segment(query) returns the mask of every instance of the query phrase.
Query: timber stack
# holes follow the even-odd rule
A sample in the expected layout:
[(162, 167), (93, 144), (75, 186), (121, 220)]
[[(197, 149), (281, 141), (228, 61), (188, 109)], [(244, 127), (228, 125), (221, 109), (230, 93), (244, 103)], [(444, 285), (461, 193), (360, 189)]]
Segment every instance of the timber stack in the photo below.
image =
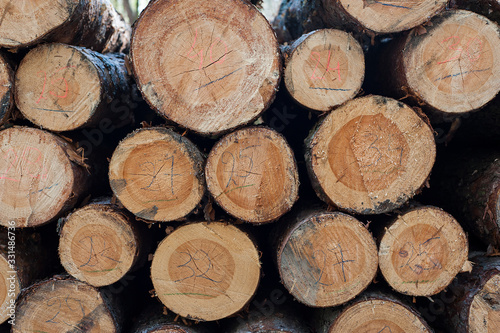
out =
[(373, 332), (500, 332), (500, 149), (500, 96), (500, 6), (498, 1), (410, 1), (284, 0), (274, 19), (259, 12), (259, 0), (151, 0), (131, 28), (108, 0), (0, 1), (0, 332), (164, 332), (185, 333), (286, 331), (290, 333)]

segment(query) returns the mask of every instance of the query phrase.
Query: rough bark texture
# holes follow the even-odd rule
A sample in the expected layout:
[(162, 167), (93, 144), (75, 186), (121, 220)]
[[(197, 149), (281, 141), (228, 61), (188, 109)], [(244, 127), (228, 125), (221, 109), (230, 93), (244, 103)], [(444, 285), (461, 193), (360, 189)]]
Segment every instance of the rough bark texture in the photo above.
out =
[(151, 275), (156, 295), (165, 306), (181, 316), (200, 321), (211, 321), (220, 319), (231, 315), (242, 309), (255, 293), (260, 277), (260, 268), (259, 255), (254, 244), (246, 234), (234, 226), (218, 222), (211, 223), (199, 222), (180, 227), (162, 241), (155, 252), (151, 270)]
[(2, 54), (0, 52), (0, 125), (3, 125), (9, 118), (14, 105), (14, 97), (13, 93), (14, 79), (14, 72), (11, 66)]
[(349, 101), (325, 117), (311, 132), (305, 142), (305, 159), (311, 181), (318, 196), (324, 201), (346, 211), (364, 214), (376, 214), (390, 211), (400, 206), (416, 194), (428, 178), (435, 159), (435, 144), (431, 129), (414, 111), (404, 104), (389, 98), (378, 96), (366, 96)]
[(272, 102), (279, 83), (281, 66), (277, 40), (268, 22), (252, 4), (243, 0), (217, 0), (200, 2), (196, 0), (176, 0), (174, 1), (152, 1), (142, 13), (134, 27), (130, 58), (138, 86), (149, 105), (164, 116), (182, 126), (204, 135), (217, 134), (250, 122), (258, 117)]
[(467, 238), (460, 224), (449, 214), (438, 208), (429, 206), (422, 206), (410, 210), (400, 215), (390, 224), (386, 228), (379, 246), (379, 263), (383, 276), (393, 289), (404, 294), (418, 296), (428, 296), (436, 294), (443, 290), (461, 270), (467, 260), (468, 252), (468, 245)]
[(130, 27), (126, 24), (121, 15), (116, 12), (109, 0), (59, 0), (23, 1), (1, 0), (0, 5), (0, 46), (7, 48), (21, 48), (44, 42), (59, 42), (87, 47), (99, 52), (125, 52), (129, 46), (131, 32)]
[(364, 290), (374, 279), (378, 269), (377, 248), (373, 237), (363, 224), (355, 218), (343, 213), (337, 212), (329, 213), (323, 210), (312, 210), (306, 209), (294, 216), (287, 215), (286, 220), (289, 224), (282, 235), (277, 248), (277, 263), (282, 282), (292, 295), (299, 301), (311, 307), (324, 307), (340, 305), (352, 299)]
[(0, 191), (0, 225), (7, 226), (10, 221), (14, 221), (17, 228), (37, 226), (50, 221), (72, 208), (87, 188), (87, 179), (90, 173), (86, 169), (81, 157), (70, 143), (55, 135), (38, 129), (16, 126), (0, 131), (0, 187), (4, 190)]
[(229, 134), (220, 139), (213, 147), (207, 159), (205, 170), (208, 189), (215, 200), (225, 211), (239, 219), (254, 223), (261, 223), (272, 222), (291, 209), (298, 197), (299, 180), (297, 167), (293, 152), (282, 135), (273, 130), (263, 127), (249, 127)]
[(284, 79), (285, 85), (292, 98), (300, 104), (310, 109), (320, 111), (328, 111), (354, 97), (360, 90), (364, 77), (364, 57), (362, 48), (356, 40), (349, 34), (340, 30), (330, 29), (321, 29), (302, 36), (289, 47), (285, 47), (285, 62)]
[(62, 44), (44, 44), (30, 51), (23, 59), (16, 73), (15, 99), (17, 107), (28, 120), (41, 127), (53, 131), (66, 131), (84, 127), (94, 126), (98, 125), (103, 128), (122, 126), (132, 119), (118, 119), (116, 101), (126, 102), (131, 94), (131, 83), (126, 70), (124, 60), (124, 55), (119, 53), (105, 55), (84, 48)]
[(204, 159), (201, 153), (193, 143), (184, 137), (169, 129), (158, 127), (151, 127), (138, 130), (128, 135), (116, 148), (110, 161), (109, 176), (111, 188), (122, 204), (135, 215), (143, 219), (155, 221), (171, 221), (183, 218), (195, 209), (205, 193), (205, 182), (203, 172)]

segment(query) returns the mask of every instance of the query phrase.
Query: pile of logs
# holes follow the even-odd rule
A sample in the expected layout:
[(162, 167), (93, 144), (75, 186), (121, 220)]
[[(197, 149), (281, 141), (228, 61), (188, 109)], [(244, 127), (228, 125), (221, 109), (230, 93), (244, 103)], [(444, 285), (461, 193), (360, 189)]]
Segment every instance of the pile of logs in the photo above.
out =
[(249, 0), (152, 0), (131, 28), (107, 0), (43, 1), (0, 1), (0, 318), (0, 332), (261, 332), (317, 333), (336, 332), (499, 332), (500, 324), (500, 96), (500, 1), (433, 1), (283, 0), (278, 16), (270, 23)]

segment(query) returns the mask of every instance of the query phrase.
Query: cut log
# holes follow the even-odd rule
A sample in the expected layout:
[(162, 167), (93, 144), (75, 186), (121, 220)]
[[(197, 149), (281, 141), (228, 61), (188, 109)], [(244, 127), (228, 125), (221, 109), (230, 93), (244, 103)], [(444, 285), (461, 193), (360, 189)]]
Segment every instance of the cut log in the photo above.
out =
[(109, 285), (117, 281), (134, 268), (141, 256), (141, 237), (135, 221), (126, 213), (110, 204), (90, 204), (71, 213), (66, 219), (60, 232), (59, 257), (62, 265), (68, 273), (79, 280), (86, 282), (93, 286), (98, 287)]
[(95, 288), (78, 280), (55, 277), (35, 284), (22, 292), (17, 302), (16, 315), (16, 324), (12, 326), (12, 333), (39, 332), (121, 332), (119, 313), (113, 305)]
[(147, 102), (163, 116), (187, 128), (204, 135), (217, 134), (247, 123), (257, 118), (270, 104), (274, 98), (280, 78), (280, 55), (275, 34), (264, 16), (248, 1), (234, 0), (217, 0), (200, 2), (196, 0), (151, 1), (134, 26), (130, 57), (138, 86)]
[(231, 315), (242, 309), (255, 293), (260, 277), (260, 268), (259, 255), (254, 244), (247, 235), (234, 226), (219, 222), (211, 223), (200, 222), (186, 225), (179, 228), (164, 239), (157, 248), (152, 262), (151, 275), (156, 295), (164, 305), (172, 311), (184, 317), (191, 319), (203, 321), (211, 321), (220, 319)]
[(13, 70), (7, 61), (1, 53), (0, 56), (0, 125), (4, 124), (9, 118), (11, 116), (11, 112), (14, 105), (13, 87), (14, 85), (14, 74)]
[(389, 98), (378, 96), (368, 96), (349, 101), (325, 117), (311, 133), (306, 140), (306, 163), (312, 184), (319, 197), (324, 201), (346, 211), (363, 214), (377, 214), (392, 210), (402, 205), (420, 189), (428, 177), (435, 160), (435, 144), (431, 129), (414, 111), (404, 104)]
[(112, 102), (131, 94), (130, 84), (124, 62), (124, 54), (110, 54), (104, 55), (84, 48), (62, 44), (44, 44), (32, 50), (24, 57), (16, 73), (15, 97), (17, 106), (25, 117), (38, 126), (53, 131), (66, 131), (84, 127), (95, 126), (104, 118), (108, 118), (106, 127), (111, 126), (116, 126), (119, 121), (115, 110), (110, 106)]
[(370, 233), (360, 221), (344, 213), (336, 212), (313, 211), (300, 214), (296, 217), (283, 236), (278, 247), (277, 260), (280, 276), (284, 285), (295, 298), (306, 305), (314, 307), (326, 307), (340, 305), (352, 299), (364, 290), (374, 279), (378, 268), (377, 247), (373, 238)]
[(203, 156), (196, 146), (192, 142), (169, 129), (158, 127), (152, 127), (138, 130), (128, 135), (116, 148), (110, 161), (109, 172), (110, 185), (114, 193), (126, 209), (142, 219), (157, 221), (171, 221), (181, 219), (194, 210), (201, 200), (205, 192), (205, 183), (203, 173)]
[(80, 196), (85, 192), (87, 185), (86, 179), (89, 175), (82, 160), (72, 145), (63, 139), (52, 134), (38, 129), (17, 126), (0, 131), (0, 189), (0, 225), (7, 226), (10, 221), (14, 221), (17, 228), (37, 226), (44, 224), (59, 216), (74, 206)]
[(428, 110), (435, 114), (432, 120), (437, 122), (478, 109), (494, 98), (500, 89), (500, 29), (497, 24), (478, 14), (463, 10), (450, 10), (432, 19), (432, 25), (425, 27), (426, 33), (418, 33), (418, 29), (410, 32), (406, 37), (399, 41), (392, 51), (392, 56), (387, 57), (391, 62), (391, 66), (386, 66), (392, 79), (392, 85), (399, 94), (409, 96), (426, 105)]
[(208, 189), (215, 200), (225, 211), (239, 219), (249, 222), (256, 223), (272, 222), (291, 209), (298, 197), (299, 177), (293, 152), (283, 137), (275, 131), (264, 127), (250, 127), (236, 131), (225, 136), (216, 143), (208, 155), (205, 171)]
[(384, 1), (368, 0), (293, 0), (282, 2), (279, 13), (273, 24), (282, 43), (299, 37), (305, 33), (319, 28), (328, 27), (339, 28), (361, 32), (367, 30), (377, 34), (392, 33), (410, 29), (423, 23), (431, 17), (444, 9), (448, 1), (442, 0), (395, 1), (391, 0)]
[(429, 296), (437, 294), (447, 287), (453, 279), (461, 270), (467, 260), (468, 252), (468, 245), (467, 238), (460, 224), (449, 214), (439, 208), (428, 206), (423, 206), (411, 210), (399, 216), (386, 228), (379, 247), (379, 263), (381, 271), (386, 281), (397, 291), (404, 294), (416, 296)]
[(0, 7), (0, 46), (7, 48), (18, 48), (30, 46), (44, 42), (59, 42), (87, 47), (99, 52), (123, 52), (128, 49), (131, 35), (130, 27), (116, 11), (108, 0), (32, 0), (22, 1), (0, 0)]
[(320, 311), (322, 312), (316, 319), (317, 333), (351, 333), (366, 332), (389, 333), (429, 333), (433, 332), (427, 324), (415, 310), (398, 299), (391, 295), (371, 292), (365, 294), (354, 303), (342, 310), (342, 312), (334, 308)]
[(328, 29), (321, 29), (303, 36), (294, 42), (285, 52), (285, 64), (284, 79), (286, 87), (291, 96), (300, 104), (310, 109), (320, 111), (329, 111), (333, 108), (351, 99), (359, 92), (364, 76), (364, 57), (362, 48), (356, 40), (349, 34), (340, 30)]

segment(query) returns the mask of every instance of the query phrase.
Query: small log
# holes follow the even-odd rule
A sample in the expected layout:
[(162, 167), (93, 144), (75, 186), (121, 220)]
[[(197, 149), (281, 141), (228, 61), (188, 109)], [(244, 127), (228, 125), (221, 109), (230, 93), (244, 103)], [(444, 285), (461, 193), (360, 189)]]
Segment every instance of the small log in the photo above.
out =
[(14, 104), (13, 88), (14, 84), (14, 73), (12, 68), (4, 56), (0, 54), (0, 125), (4, 124), (10, 117)]
[(437, 294), (446, 288), (461, 270), (467, 260), (468, 252), (468, 243), (467, 238), (460, 224), (449, 214), (439, 208), (428, 206), (423, 206), (411, 210), (399, 216), (386, 228), (379, 247), (379, 263), (381, 271), (386, 281), (397, 291), (406, 295), (421, 296), (429, 296)]
[(116, 306), (112, 305), (97, 289), (83, 282), (73, 279), (54, 277), (35, 284), (27, 289), (23, 290), (18, 299), (16, 311), (16, 324), (12, 326), (12, 333), (39, 332), (121, 332), (120, 319)]
[(109, 285), (119, 280), (126, 274), (137, 266), (140, 258), (145, 255), (140, 231), (136, 225), (136, 221), (123, 211), (110, 204), (97, 203), (88, 205), (71, 213), (65, 220), (60, 232), (59, 251), (59, 256), (61, 263), (67, 272), (75, 278), (96, 287)]
[(273, 101), (280, 79), (280, 55), (275, 35), (267, 20), (250, 2), (239, 0), (215, 0), (202, 2), (195, 0), (151, 1), (135, 24), (132, 40), (130, 59), (138, 86), (147, 102), (160, 114), (182, 126), (204, 135), (218, 134), (256, 119)]
[(203, 173), (203, 165), (204, 159), (200, 151), (191, 141), (169, 129), (158, 127), (140, 129), (130, 134), (119, 143), (112, 156), (109, 167), (109, 177), (112, 190), (125, 208), (140, 218), (155, 221), (171, 221), (181, 219), (193, 211), (201, 200), (205, 192), (205, 183)]
[(184, 317), (195, 320), (204, 321), (212, 321), (227, 317), (241, 310), (254, 294), (260, 279), (260, 268), (259, 255), (254, 244), (247, 235), (234, 226), (220, 222), (210, 223), (201, 222), (186, 225), (179, 228), (164, 239), (159, 245), (154, 255), (151, 268), (151, 277), (155, 290), (155, 294), (168, 309)]
[(359, 92), (364, 76), (364, 58), (363, 51), (359, 43), (349, 34), (340, 30), (328, 29), (320, 29), (303, 36), (294, 42), (290, 47), (285, 49), (285, 64), (284, 79), (285, 85), (292, 98), (300, 104), (310, 109), (320, 111), (329, 111), (333, 108), (351, 99)]
[(432, 25), (411, 31), (401, 40), (395, 42), (391, 54), (385, 58), (391, 62), (391, 66), (384, 66), (391, 78), (393, 89), (402, 96), (411, 97), (426, 107), (432, 115), (435, 122), (446, 120), (480, 108), (493, 99), (500, 89), (500, 29), (497, 24), (478, 14), (463, 10), (449, 10), (431, 20)]
[(217, 202), (225, 211), (239, 219), (249, 222), (256, 223), (272, 222), (291, 209), (298, 197), (299, 178), (294, 155), (283, 136), (273, 130), (263, 127), (250, 127), (236, 131), (225, 136), (216, 143), (208, 155), (205, 171), (208, 190)]
[(61, 44), (43, 44), (30, 51), (24, 58), (20, 64), (16, 74), (15, 97), (17, 106), (24, 116), (36, 125), (52, 131), (67, 131), (85, 127), (96, 126), (104, 117), (108, 118), (106, 126), (115, 126), (119, 122), (118, 117), (110, 106), (112, 102), (131, 94), (131, 87), (125, 66), (123, 54), (111, 54), (103, 55), (85, 48)]
[(16, 126), (0, 131), (0, 189), (0, 225), (8, 227), (10, 221), (14, 221), (17, 228), (37, 226), (47, 223), (72, 208), (87, 188), (87, 179), (89, 174), (82, 159), (71, 144), (59, 137), (45, 131), (32, 128)]
[(293, 0), (282, 2), (279, 13), (273, 24), (279, 37), (280, 43), (297, 38), (303, 34), (318, 28), (329, 27), (352, 31), (363, 32), (369, 31), (373, 34), (382, 34), (398, 32), (410, 29), (423, 23), (444, 9), (448, 1), (444, 0), (394, 1), (358, 0)]
[(310, 134), (306, 140), (306, 163), (312, 184), (318, 196), (324, 201), (348, 212), (364, 214), (377, 214), (390, 211), (400, 206), (413, 196), (422, 186), (428, 177), (435, 160), (435, 144), (431, 129), (414, 111), (404, 104), (389, 98), (378, 96), (367, 96), (352, 100), (327, 115)]
[(45, 42), (58, 42), (87, 47), (99, 52), (125, 52), (129, 46), (131, 33), (130, 28), (108, 0), (63, 0), (19, 1), (2, 0), (0, 4), (0, 46), (7, 48), (22, 48)]
[(295, 298), (306, 305), (314, 307), (326, 307), (340, 305), (352, 299), (364, 290), (374, 279), (378, 268), (377, 247), (371, 234), (360, 221), (346, 214), (338, 212), (329, 213), (321, 210), (303, 212), (295, 217), (286, 218), (293, 221), (282, 236), (277, 249), (277, 263), (282, 283)]

